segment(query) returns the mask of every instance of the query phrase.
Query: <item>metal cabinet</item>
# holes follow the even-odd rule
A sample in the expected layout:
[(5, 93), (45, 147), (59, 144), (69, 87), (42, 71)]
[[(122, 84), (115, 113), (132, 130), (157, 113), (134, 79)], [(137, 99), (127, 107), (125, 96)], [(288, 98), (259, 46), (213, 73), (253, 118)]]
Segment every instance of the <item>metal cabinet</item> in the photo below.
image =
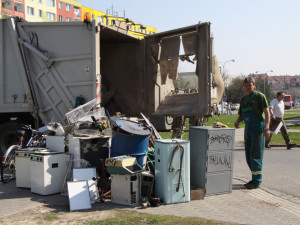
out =
[(189, 133), (189, 137), (191, 148), (190, 174), (191, 176), (191, 185), (198, 188), (205, 189), (205, 196), (210, 195), (224, 193), (228, 193), (232, 191), (233, 154), (235, 130), (231, 128), (195, 127), (197, 126), (191, 126)]

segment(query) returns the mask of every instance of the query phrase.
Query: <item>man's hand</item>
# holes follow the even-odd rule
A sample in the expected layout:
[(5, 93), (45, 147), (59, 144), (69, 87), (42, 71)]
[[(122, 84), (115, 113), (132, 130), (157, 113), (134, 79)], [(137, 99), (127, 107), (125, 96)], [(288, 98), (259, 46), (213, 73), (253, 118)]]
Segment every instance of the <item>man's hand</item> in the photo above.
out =
[(235, 122), (234, 124), (235, 128), (239, 128), (239, 124), (243, 119), (240, 115)]
[(271, 133), (270, 135), (270, 130), (268, 130), (264, 129), (263, 134), (267, 140), (268, 138), (269, 140)]

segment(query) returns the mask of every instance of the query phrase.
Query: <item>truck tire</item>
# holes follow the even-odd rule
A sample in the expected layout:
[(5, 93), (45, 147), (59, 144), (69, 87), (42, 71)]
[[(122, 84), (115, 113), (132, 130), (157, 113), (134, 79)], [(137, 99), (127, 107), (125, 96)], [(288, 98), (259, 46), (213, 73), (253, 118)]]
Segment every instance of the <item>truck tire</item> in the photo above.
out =
[(18, 133), (23, 130), (23, 129), (20, 123), (11, 121), (5, 123), (0, 126), (0, 155), (2, 159), (2, 157), (7, 149), (12, 145), (18, 145), (19, 143), (20, 142)]

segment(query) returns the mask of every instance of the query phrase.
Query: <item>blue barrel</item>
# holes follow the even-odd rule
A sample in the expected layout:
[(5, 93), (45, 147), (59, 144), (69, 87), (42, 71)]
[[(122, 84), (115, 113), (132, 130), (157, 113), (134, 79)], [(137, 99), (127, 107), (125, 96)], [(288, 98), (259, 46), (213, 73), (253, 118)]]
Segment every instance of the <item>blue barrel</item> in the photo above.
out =
[(117, 132), (113, 130), (112, 136), (111, 149), (111, 157), (119, 156), (124, 155), (129, 155), (137, 158), (137, 161), (140, 166), (143, 166), (143, 160), (145, 156), (148, 151), (149, 138), (152, 130), (133, 121), (122, 119), (118, 119), (117, 122), (119, 128), (126, 132)]

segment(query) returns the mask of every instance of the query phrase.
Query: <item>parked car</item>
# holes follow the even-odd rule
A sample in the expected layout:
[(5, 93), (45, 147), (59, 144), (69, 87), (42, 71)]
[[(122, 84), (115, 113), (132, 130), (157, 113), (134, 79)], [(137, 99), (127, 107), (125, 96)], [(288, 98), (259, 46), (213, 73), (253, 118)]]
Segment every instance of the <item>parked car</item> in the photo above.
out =
[(236, 104), (232, 104), (231, 109), (232, 111), (237, 110), (239, 110), (240, 106), (240, 104), (238, 103), (234, 103)]
[(222, 105), (220, 104), (218, 104), (215, 110), (214, 115), (228, 114), (227, 113), (227, 104), (226, 106), (223, 102), (223, 111), (222, 109)]

